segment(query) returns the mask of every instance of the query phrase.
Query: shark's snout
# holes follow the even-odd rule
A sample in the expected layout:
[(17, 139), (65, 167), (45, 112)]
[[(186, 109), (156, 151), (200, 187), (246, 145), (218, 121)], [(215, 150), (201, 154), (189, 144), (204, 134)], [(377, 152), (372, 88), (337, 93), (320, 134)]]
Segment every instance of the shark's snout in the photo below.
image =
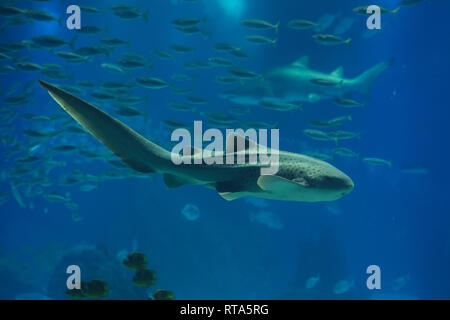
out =
[(342, 183), (343, 187), (342, 188), (343, 190), (342, 195), (345, 195), (349, 193), (354, 189), (354, 185), (353, 181), (349, 177), (344, 174), (345, 176), (346, 177), (341, 180), (343, 181)]
[(354, 184), (351, 178), (341, 171), (331, 165), (327, 165), (322, 168), (321, 173), (323, 174), (316, 175), (310, 181), (313, 188), (317, 190), (317, 192), (322, 197), (321, 201), (332, 201), (340, 198), (350, 193), (354, 188)]
[(341, 197), (345, 195), (350, 193), (354, 188), (354, 184), (351, 178), (346, 175), (346, 174), (342, 172), (338, 172), (330, 176), (325, 176), (321, 182), (321, 187), (332, 191), (337, 194), (337, 196)]

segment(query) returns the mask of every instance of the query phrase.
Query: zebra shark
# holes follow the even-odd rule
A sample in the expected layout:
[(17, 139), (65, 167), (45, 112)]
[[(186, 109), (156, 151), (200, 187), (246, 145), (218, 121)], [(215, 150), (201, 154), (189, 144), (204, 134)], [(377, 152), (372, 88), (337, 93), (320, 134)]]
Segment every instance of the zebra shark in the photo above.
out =
[[(142, 173), (162, 173), (167, 187), (174, 188), (188, 184), (201, 185), (216, 189), (220, 196), (229, 201), (247, 196), (251, 196), (277, 200), (315, 202), (336, 200), (351, 192), (354, 187), (353, 181), (344, 173), (328, 163), (305, 155), (289, 152), (279, 151), (278, 170), (275, 174), (261, 174), (262, 162), (241, 164), (209, 164), (205, 161), (198, 165), (195, 162), (176, 164), (171, 160), (171, 153), (140, 135), (125, 124), (85, 101), (47, 82), (40, 80), (41, 85), (60, 106), (64, 110), (93, 136), (133, 169)], [(241, 152), (249, 153), (255, 151), (248, 148), (249, 143), (244, 143), (242, 149), (233, 149), (236, 156)], [(202, 156), (202, 150), (193, 150), (187, 157)], [(235, 139), (246, 139), (236, 135)]]

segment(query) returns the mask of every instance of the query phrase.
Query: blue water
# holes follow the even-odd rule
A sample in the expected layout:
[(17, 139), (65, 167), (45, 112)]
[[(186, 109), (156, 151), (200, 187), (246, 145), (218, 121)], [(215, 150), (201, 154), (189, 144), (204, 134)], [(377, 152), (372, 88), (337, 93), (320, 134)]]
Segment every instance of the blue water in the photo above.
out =
[[(39, 72), (15, 71), (0, 75), (2, 100), (6, 99), (10, 87), (20, 82), (16, 96), (25, 84), (36, 81), (29, 102), (16, 106), (2, 104), (1, 134), (2, 138), (1, 192), (4, 199), (0, 209), (0, 299), (65, 298), (65, 268), (70, 264), (80, 264), (83, 280), (100, 279), (109, 283), (109, 298), (144, 299), (157, 288), (171, 290), (178, 299), (450, 299), (449, 185), (448, 121), (449, 117), (448, 74), (450, 68), (447, 14), (450, 4), (439, 0), (402, 7), (397, 14), (382, 14), (382, 31), (368, 38), (365, 17), (352, 13), (361, 1), (220, 0), (174, 1), (126, 1), (130, 5), (148, 12), (148, 23), (142, 17), (126, 20), (112, 14), (109, 3), (78, 0), (76, 4), (93, 6), (105, 11), (101, 13), (82, 13), (82, 24), (109, 28), (108, 33), (78, 34), (74, 48), (96, 44), (104, 37), (116, 37), (130, 42), (130, 46), (117, 46), (109, 57), (99, 55), (84, 63), (67, 64), (53, 52), (71, 50), (67, 45), (53, 50), (25, 49), (5, 54), (42, 65), (46, 63), (60, 64), (74, 79), (58, 80), (49, 78)], [(360, 159), (336, 156), (329, 162), (350, 176), (356, 185), (353, 192), (336, 201), (311, 203), (240, 199), (228, 203), (215, 190), (197, 186), (186, 186), (168, 190), (159, 174), (146, 178), (129, 176), (122, 179), (99, 179), (98, 188), (88, 192), (79, 191), (85, 181), (66, 186), (60, 181), (74, 170), (96, 178), (109, 171), (126, 172), (100, 159), (88, 159), (76, 152), (56, 152), (53, 147), (66, 144), (108, 152), (93, 137), (64, 131), (54, 137), (34, 138), (24, 134), (24, 130), (58, 130), (70, 119), (37, 83), (39, 78), (51, 83), (76, 85), (77, 81), (132, 81), (139, 76), (151, 76), (170, 81), (172, 74), (181, 73), (194, 76), (194, 81), (179, 82), (176, 86), (195, 88), (193, 95), (208, 99), (210, 103), (198, 106), (196, 113), (175, 111), (167, 107), (170, 101), (185, 102), (188, 95), (176, 95), (168, 88), (155, 90), (139, 87), (133, 88), (133, 95), (149, 98), (136, 106), (148, 116), (134, 118), (115, 116), (156, 143), (167, 146), (171, 136), (161, 120), (177, 120), (192, 124), (193, 120), (205, 120), (200, 110), (226, 110), (234, 104), (218, 96), (228, 86), (214, 81), (214, 76), (227, 74), (223, 68), (185, 69), (183, 62), (219, 56), (240, 62), (240, 66), (261, 74), (275, 67), (287, 65), (307, 54), (311, 68), (328, 73), (343, 65), (345, 77), (352, 78), (380, 62), (395, 58), (395, 62), (374, 82), (365, 108), (344, 109), (327, 100), (304, 104), (304, 111), (280, 112), (254, 107), (245, 119), (279, 123), (280, 149), (299, 153), (310, 151), (329, 153), (335, 146), (334, 141), (315, 141), (303, 134), (310, 120), (321, 120), (351, 114), (353, 119), (339, 129), (361, 133), (361, 139), (344, 140), (338, 144), (365, 156), (392, 160), (392, 167), (371, 165)], [(15, 1), (11, 6), (45, 11), (62, 18), (62, 22), (36, 21), (19, 26), (6, 26), (1, 33), (1, 43), (23, 41), (41, 35), (55, 35), (70, 42), (76, 32), (65, 27), (65, 3), (54, 1)], [(341, 19), (352, 18), (353, 24), (341, 37), (352, 38), (351, 45), (323, 46), (312, 41), (313, 30), (292, 30), (286, 24), (293, 19), (317, 20), (325, 14), (333, 15), (335, 20), (325, 33), (332, 33)], [(121, 256), (134, 250), (146, 254), (149, 267), (157, 272), (156, 285), (148, 288), (136, 288), (132, 282), (133, 272), (121, 264)], [(139, 54), (153, 61), (153, 68), (132, 69), (126, 74), (113, 74), (101, 67), (101, 63), (115, 63), (125, 51)], [(205, 17), (208, 21), (200, 26), (212, 34), (211, 39), (200, 34), (188, 35), (175, 29), (170, 21), (182, 17)], [(177, 54), (177, 59), (164, 60), (152, 55), (152, 50), (166, 50), (174, 43), (196, 48), (196, 53)], [(34, 145), (40, 145), (34, 154), (41, 160), (28, 164), (35, 169), (24, 175), (13, 175), (18, 158), (25, 156)], [(247, 29), (239, 20), (256, 17), (273, 23), (280, 21), (280, 31)], [(225, 42), (244, 49), (251, 57), (242, 59), (212, 49), (212, 43)], [(369, 290), (366, 286), (368, 265), (379, 265), (381, 272), (381, 290)], [(275, 45), (254, 45), (244, 38), (252, 33), (279, 39)], [(67, 192), (79, 208), (69, 209), (64, 202), (49, 202), (44, 195), (54, 192), (65, 197)], [(110, 102), (96, 101), (91, 95), (92, 89), (83, 88), (84, 93), (76, 95), (113, 114)], [(58, 114), (66, 117), (56, 121), (31, 121), (21, 116), (28, 113), (46, 116)], [(181, 212), (188, 203), (199, 209), (198, 219), (187, 219)], [(341, 295), (332, 291), (336, 283), (343, 280), (353, 284)], [(45, 181), (45, 162), (62, 161), (66, 165), (52, 169)], [(378, 0), (375, 4), (391, 9), (397, 8), (398, 0)], [(426, 174), (404, 173), (405, 165), (426, 168)], [(312, 289), (305, 289), (305, 283), (312, 275), (321, 278)], [(24, 207), (12, 193), (11, 185), (15, 185)], [(28, 191), (42, 188), (42, 193), (30, 196)], [(2, 60), (1, 65), (14, 65), (14, 61)], [(15, 115), (12, 121), (5, 121), (10, 111)]]

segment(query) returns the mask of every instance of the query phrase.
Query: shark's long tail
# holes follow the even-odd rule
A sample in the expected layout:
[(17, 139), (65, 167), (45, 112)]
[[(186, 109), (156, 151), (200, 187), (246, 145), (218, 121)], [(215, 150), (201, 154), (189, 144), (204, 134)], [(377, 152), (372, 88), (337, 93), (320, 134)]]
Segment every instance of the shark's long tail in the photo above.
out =
[(394, 60), (393, 58), (389, 60), (379, 63), (366, 71), (354, 79), (357, 85), (357, 90), (366, 96), (370, 96), (370, 88), (372, 84), (389, 66), (393, 64)]
[(48, 90), (50, 95), (62, 108), (65, 111), (96, 138), (131, 167), (137, 171), (146, 173), (158, 171), (170, 160), (170, 153), (162, 148), (151, 142), (146, 139), (121, 122), (92, 105), (78, 98), (55, 86), (40, 80), (42, 87)]

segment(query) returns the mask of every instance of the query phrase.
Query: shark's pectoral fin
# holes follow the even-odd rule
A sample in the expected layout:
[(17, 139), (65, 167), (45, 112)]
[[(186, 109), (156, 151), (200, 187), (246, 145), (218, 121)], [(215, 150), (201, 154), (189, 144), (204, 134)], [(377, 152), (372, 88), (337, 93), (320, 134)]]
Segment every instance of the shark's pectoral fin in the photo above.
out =
[(219, 192), (219, 195), (226, 200), (229, 201), (235, 200), (244, 196), (245, 196), (245, 194), (241, 192)]
[(261, 175), (257, 181), (258, 186), (263, 190), (268, 192), (279, 193), (286, 193), (300, 190), (302, 186), (299, 182), (295, 182), (279, 176), (273, 175)]
[(221, 197), (228, 201), (231, 201), (245, 196), (247, 191), (245, 187), (245, 186), (238, 182), (234, 181), (218, 181), (220, 182), (216, 182), (213, 186), (218, 192)]

